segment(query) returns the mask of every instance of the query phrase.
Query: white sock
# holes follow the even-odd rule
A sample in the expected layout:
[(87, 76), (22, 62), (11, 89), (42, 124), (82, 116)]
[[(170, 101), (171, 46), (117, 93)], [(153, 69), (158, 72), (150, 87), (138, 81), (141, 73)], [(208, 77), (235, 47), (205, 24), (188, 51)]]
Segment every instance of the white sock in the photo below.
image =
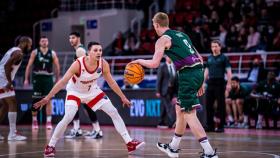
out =
[(203, 137), (205, 138), (201, 138), (199, 141), (203, 149), (205, 154), (209, 155), (213, 155), (215, 151), (214, 151), (207, 138), (208, 137)]
[(101, 130), (100, 127), (99, 122), (97, 121), (94, 123), (92, 123), (93, 129), (93, 131), (95, 131), (99, 132)]
[(127, 144), (132, 141), (132, 139), (127, 131), (122, 134), (121, 135), (126, 144)]
[(10, 133), (13, 134), (16, 132), (16, 124), (17, 116), (17, 112), (8, 112), (8, 116), (10, 129)]
[(37, 121), (37, 116), (32, 116), (32, 120), (35, 121)]
[(243, 119), (244, 123), (248, 123), (248, 116), (246, 115), (244, 115), (244, 121)]
[(100, 109), (102, 110), (110, 116), (117, 131), (122, 137), (126, 144), (131, 141), (132, 141), (132, 140), (128, 132), (123, 120), (119, 114), (117, 110), (112, 104), (113, 103), (109, 102), (107, 103), (103, 105), (102, 105)]
[(57, 125), (52, 136), (50, 141), (48, 145), (51, 146), (55, 147), (55, 146), (57, 142), (62, 136), (66, 129), (68, 125), (73, 119), (75, 115), (78, 110), (78, 106), (76, 105), (65, 105), (65, 114), (63, 118)]
[(259, 114), (258, 117), (257, 125), (258, 124), (262, 124), (262, 122), (263, 116)]
[(80, 120), (78, 119), (79, 120), (74, 120), (73, 123), (74, 125), (74, 129), (77, 130), (80, 128)]
[(52, 118), (52, 116), (47, 116), (47, 122), (51, 122)]
[(233, 118), (232, 115), (229, 115), (228, 118), (229, 121), (232, 122), (235, 120)]
[(169, 145), (172, 149), (177, 150), (179, 147), (180, 141), (181, 143), (182, 135), (180, 135), (175, 133), (173, 137), (171, 143), (170, 141)]

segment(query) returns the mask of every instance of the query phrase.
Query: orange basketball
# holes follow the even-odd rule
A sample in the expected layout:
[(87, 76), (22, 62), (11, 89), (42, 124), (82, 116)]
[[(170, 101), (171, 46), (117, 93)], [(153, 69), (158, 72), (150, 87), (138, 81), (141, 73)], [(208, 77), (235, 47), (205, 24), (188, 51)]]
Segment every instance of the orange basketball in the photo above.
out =
[(139, 64), (128, 64), (125, 68), (124, 74), (124, 78), (131, 84), (137, 84), (141, 82), (144, 78), (145, 73), (143, 67)]

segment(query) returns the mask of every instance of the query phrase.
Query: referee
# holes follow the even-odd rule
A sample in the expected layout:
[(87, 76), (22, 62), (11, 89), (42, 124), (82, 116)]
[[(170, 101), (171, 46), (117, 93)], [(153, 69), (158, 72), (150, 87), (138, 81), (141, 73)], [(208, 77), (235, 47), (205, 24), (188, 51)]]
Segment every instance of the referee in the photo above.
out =
[[(212, 132), (224, 132), (225, 118), (225, 94), (226, 84), (227, 82), (227, 87), (230, 87), (230, 81), (232, 77), (231, 67), (229, 61), (229, 60), (225, 55), (221, 53), (221, 43), (217, 40), (215, 40), (211, 42), (211, 49), (213, 54), (208, 57), (208, 60), (206, 66), (204, 76), (206, 82), (207, 79), (206, 99), (207, 121), (207, 131)], [(215, 116), (219, 118), (220, 119), (219, 124), (215, 129), (214, 122), (214, 103), (217, 99), (217, 110), (215, 114)], [(228, 81), (226, 82), (224, 78), (226, 72)]]

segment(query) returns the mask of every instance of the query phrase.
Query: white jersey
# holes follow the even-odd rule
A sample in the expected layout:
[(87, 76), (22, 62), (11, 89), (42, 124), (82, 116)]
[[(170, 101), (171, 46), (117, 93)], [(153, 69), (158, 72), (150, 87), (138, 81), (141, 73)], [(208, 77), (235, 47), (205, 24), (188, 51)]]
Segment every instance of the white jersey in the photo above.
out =
[[(1, 59), (0, 64), (0, 88), (3, 88), (8, 83), (5, 72), (5, 65), (10, 58), (13, 52), (17, 51), (18, 50), (22, 50), (18, 47), (12, 47), (14, 48), (9, 49), (5, 54), (3, 58)], [(21, 64), (21, 62), (16, 65), (12, 65), (11, 78), (13, 80), (14, 80), (16, 72), (17, 72)]]
[(77, 60), (80, 65), (80, 70), (78, 75), (74, 75), (71, 80), (68, 81), (66, 88), (67, 91), (72, 91), (80, 93), (90, 93), (94, 91), (94, 89), (99, 89), (99, 88), (97, 84), (97, 80), (102, 74), (102, 70), (103, 62), (102, 58), (98, 63), (98, 66), (94, 71), (90, 72), (87, 68), (85, 64), (85, 61), (86, 57), (84, 56), (77, 59)]

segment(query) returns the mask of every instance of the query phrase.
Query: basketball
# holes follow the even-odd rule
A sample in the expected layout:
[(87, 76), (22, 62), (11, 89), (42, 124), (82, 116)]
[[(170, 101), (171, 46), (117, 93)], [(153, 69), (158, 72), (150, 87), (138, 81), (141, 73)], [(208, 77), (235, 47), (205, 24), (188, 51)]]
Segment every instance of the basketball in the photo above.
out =
[(128, 64), (125, 68), (124, 74), (124, 78), (131, 84), (137, 84), (141, 82), (144, 78), (145, 73), (143, 67), (139, 64)]

